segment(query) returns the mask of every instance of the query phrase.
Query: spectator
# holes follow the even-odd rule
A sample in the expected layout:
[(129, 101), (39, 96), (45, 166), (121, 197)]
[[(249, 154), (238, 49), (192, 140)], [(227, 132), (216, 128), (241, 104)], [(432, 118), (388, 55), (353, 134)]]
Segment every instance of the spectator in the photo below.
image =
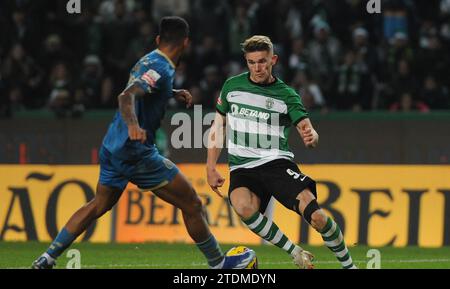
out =
[(157, 33), (155, 30), (154, 25), (150, 22), (146, 21), (140, 25), (139, 30), (139, 36), (131, 41), (131, 43), (129, 46), (127, 54), (128, 63), (133, 64), (139, 59), (151, 51), (155, 48), (155, 40)]
[(105, 77), (102, 83), (101, 96), (101, 100), (100, 104), (98, 108), (103, 109), (117, 109), (118, 104), (116, 91), (118, 91), (117, 87), (118, 86), (114, 84), (112, 77), (106, 76)]
[(129, 11), (126, 4), (131, 2), (123, 0), (114, 0), (114, 16), (111, 21), (106, 25), (104, 25), (103, 36), (104, 36), (103, 40), (104, 66), (109, 72), (115, 84), (116, 84), (114, 94), (118, 95), (126, 84), (128, 80), (129, 71), (134, 64), (127, 57), (128, 48), (136, 30)]
[(326, 96), (328, 97), (332, 95), (333, 75), (338, 65), (340, 58), (340, 44), (338, 40), (330, 35), (330, 28), (326, 22), (318, 22), (314, 28), (314, 40), (312, 40), (308, 48), (311, 74), (313, 79), (316, 80)]
[(180, 0), (153, 0), (152, 3), (153, 19), (159, 19), (165, 16), (174, 15), (184, 17), (186, 17), (190, 9), (190, 1)]
[(51, 71), (49, 83), (49, 92), (48, 105), (51, 110), (54, 111), (56, 116), (60, 118), (69, 116), (72, 112), (72, 110), (74, 103), (73, 84), (70, 78), (69, 72), (67, 67), (65, 63), (59, 63), (54, 65)]
[(102, 99), (102, 95), (105, 94), (103, 90), (106, 84), (105, 83), (109, 81), (108, 77), (104, 75), (104, 73), (101, 61), (99, 57), (95, 55), (89, 55), (84, 58), (83, 64), (83, 68), (81, 72), (79, 83), (76, 90), (75, 101), (78, 105), (79, 109), (84, 110), (84, 108), (91, 109), (100, 108), (104, 106), (105, 99)]
[(201, 44), (204, 37), (213, 37), (215, 41), (222, 44), (224, 48), (228, 46), (227, 42), (228, 38), (228, 33), (230, 14), (231, 14), (229, 2), (228, 0), (217, 0), (213, 1), (209, 0), (192, 0), (190, 25), (193, 31), (196, 31), (191, 36), (193, 41)]
[(183, 61), (180, 61), (176, 69), (176, 72), (174, 82), (174, 88), (177, 89), (184, 89), (190, 86), (191, 81), (187, 72), (188, 69), (187, 64), (185, 60), (181, 60)]
[(24, 94), (25, 96), (23, 87), (17, 86), (13, 86), (9, 91), (8, 96), (8, 100), (7, 102), (9, 106), (9, 111), (6, 113), (12, 114), (24, 110), (25, 108), (23, 104), (24, 102)]
[(285, 27), (288, 32), (289, 39), (297, 39), (303, 36), (302, 15), (301, 13), (302, 9), (300, 1), (293, 1), (290, 5), (288, 10), (285, 22)]
[(393, 78), (391, 84), (391, 93), (394, 98), (399, 95), (409, 92), (417, 91), (417, 81), (416, 77), (412, 74), (410, 64), (403, 58), (398, 64), (398, 69)]
[(38, 99), (43, 79), (43, 72), (31, 57), (27, 55), (22, 45), (16, 42), (12, 47), (8, 56), (5, 60), (1, 68), (6, 86), (12, 88), (9, 92), (9, 97), (11, 105), (18, 107), (23, 105), (28, 108), (34, 108), (40, 106), (41, 102)]
[(412, 47), (409, 46), (407, 35), (403, 32), (397, 32), (394, 37), (390, 46), (388, 49), (388, 53), (386, 61), (387, 65), (386, 66), (388, 70), (387, 75), (391, 78), (394, 76), (399, 64), (400, 60), (406, 60), (409, 64), (413, 63), (414, 59), (414, 53)]
[(399, 31), (403, 32), (405, 35), (405, 37), (408, 37), (408, 22), (406, 5), (404, 4), (402, 0), (390, 0), (386, 2), (384, 8), (385, 10), (383, 14), (383, 19), (384, 37), (387, 41), (391, 41)]
[(0, 119), (5, 118), (11, 117), (11, 109), (10, 98), (7, 94), (5, 85), (0, 74)]
[[(272, 72), (300, 89), (305, 102), (312, 109), (321, 108), (318, 94), (327, 100), (326, 105), (337, 106), (341, 109), (390, 109), (393, 104), (408, 104), (408, 93), (419, 98), (411, 101), (413, 109), (415, 102), (421, 101), (433, 109), (448, 107), (448, 88), (450, 84), (450, 0), (444, 0), (422, 3), (416, 0), (382, 0), (382, 14), (367, 18), (366, 1), (236, 0), (147, 1), (141, 0), (94, 0), (82, 5), (82, 15), (67, 16), (65, 1), (51, 0), (45, 1), (0, 1), (0, 115), (9, 115), (16, 110), (40, 108), (46, 104), (45, 97), (52, 91), (62, 91), (47, 86), (59, 63), (65, 63), (65, 74), (70, 67), (69, 87), (60, 95), (69, 94), (71, 111), (77, 108), (80, 113), (85, 109), (114, 109), (117, 105), (116, 97), (127, 83), (129, 71), (136, 60), (153, 49), (157, 23), (163, 15), (174, 14), (186, 17), (192, 28), (191, 45), (179, 63), (175, 87), (192, 87), (197, 93), (198, 103), (205, 103), (205, 107), (214, 107), (214, 98), (222, 84), (222, 76), (234, 75), (247, 69), (239, 45), (250, 34), (265, 34), (273, 39), (275, 52), (282, 57)], [(347, 44), (345, 49), (353, 52), (341, 54), (341, 44)], [(95, 61), (90, 55), (96, 55)]]
[(353, 29), (353, 50), (355, 51), (356, 63), (360, 72), (361, 80), (361, 84), (363, 91), (360, 101), (360, 105), (362, 109), (367, 110), (371, 109), (373, 106), (373, 99), (374, 93), (378, 86), (379, 78), (379, 58), (376, 51), (369, 43), (369, 37), (368, 32), (365, 28), (360, 27)]
[[(39, 42), (39, 34), (32, 22), (32, 18), (27, 15), (26, 11), (22, 8), (16, 8), (11, 14), (11, 22), (5, 22), (6, 29), (3, 30), (4, 33), (1, 38), (5, 39), (5, 45), (17, 43), (21, 43), (25, 47), (30, 47), (34, 45)], [(9, 49), (11, 47), (5, 47), (5, 49)], [(32, 53), (34, 51), (29, 51)]]
[(444, 40), (447, 45), (450, 44), (450, 0), (441, 0), (440, 5), (440, 21), (441, 25), (439, 31), (440, 29), (440, 35)]
[(249, 37), (251, 33), (251, 25), (246, 8), (243, 4), (239, 4), (241, 5), (236, 6), (234, 15), (230, 18), (229, 38), (228, 43), (229, 41), (229, 53), (232, 59), (238, 59), (242, 57), (241, 44), (243, 40)]
[(341, 110), (350, 110), (359, 111), (362, 107), (362, 96), (367, 91), (363, 86), (363, 77), (364, 72), (361, 67), (356, 61), (356, 54), (350, 50), (345, 55), (345, 59), (343, 64), (338, 69), (335, 77), (336, 81), (336, 96), (333, 102), (336, 109)]
[(326, 104), (320, 88), (313, 80), (312, 81), (306, 71), (298, 70), (296, 73), (292, 82), (292, 87), (296, 89), (301, 97), (303, 103), (307, 110), (319, 110), (326, 111)]
[(60, 36), (56, 34), (49, 34), (45, 40), (43, 50), (39, 57), (39, 63), (46, 73), (49, 74), (52, 68), (55, 64), (63, 62), (65, 63), (69, 63), (74, 66), (74, 59), (73, 55), (68, 48), (63, 45), (62, 40)]
[(424, 103), (420, 101), (414, 100), (410, 93), (406, 92), (402, 94), (398, 102), (393, 103), (390, 108), (390, 111), (394, 112), (398, 111), (405, 112), (417, 111), (424, 112), (429, 112), (429, 107)]
[(291, 79), (298, 70), (304, 70), (310, 67), (308, 65), (308, 60), (309, 58), (308, 53), (304, 46), (304, 42), (302, 38), (298, 38), (293, 40), (292, 44), (291, 53), (288, 60), (288, 71), (289, 71), (287, 79)]
[(226, 77), (224, 78), (228, 78), (234, 76), (238, 74), (244, 73), (247, 69), (245, 62), (245, 60), (243, 57), (239, 60), (229, 60), (224, 68), (224, 74)]
[(209, 36), (205, 36), (202, 41), (201, 45), (197, 46), (195, 53), (195, 58), (197, 62), (195, 66), (190, 68), (195, 68), (200, 71), (204, 72), (204, 70), (207, 66), (212, 65), (217, 67), (221, 67), (224, 62), (223, 58), (223, 54), (217, 42), (213, 37)]
[(437, 110), (441, 110), (450, 109), (450, 101), (448, 91), (448, 89), (440, 86), (439, 85), (436, 80), (432, 75), (428, 75), (424, 81), (423, 88), (421, 94), (421, 99), (424, 103), (428, 105), (430, 109)]
[(200, 83), (201, 92), (202, 96), (202, 104), (204, 108), (214, 109), (216, 102), (217, 96), (220, 92), (222, 84), (218, 69), (216, 66), (211, 65), (204, 68), (204, 79)]
[(139, 7), (135, 9), (133, 15), (134, 13), (133, 17), (139, 26), (147, 22), (149, 22), (151, 23), (153, 19), (150, 17), (148, 11), (151, 11), (145, 9), (144, 6), (137, 6)]
[(440, 39), (438, 35), (436, 27), (431, 23), (424, 23), (424, 27), (427, 24), (428, 27), (422, 29), (422, 33), (420, 38), (419, 47), (417, 55), (417, 64), (421, 69), (417, 71), (419, 75), (423, 80), (427, 73), (433, 75), (440, 76), (439, 82), (444, 82), (448, 80), (448, 76), (450, 73), (450, 65), (449, 54), (447, 50), (443, 47)]
[(134, 0), (103, 0), (98, 9), (100, 18), (103, 23), (107, 24), (121, 18), (125, 18), (130, 19), (132, 12), (136, 6)]

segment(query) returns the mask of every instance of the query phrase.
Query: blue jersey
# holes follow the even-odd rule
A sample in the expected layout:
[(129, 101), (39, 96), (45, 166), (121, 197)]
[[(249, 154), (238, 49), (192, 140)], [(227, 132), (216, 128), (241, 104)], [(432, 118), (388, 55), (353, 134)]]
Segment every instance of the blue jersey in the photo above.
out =
[(103, 146), (112, 154), (117, 157), (124, 159), (137, 159), (154, 148), (154, 144), (155, 132), (159, 127), (164, 116), (167, 103), (172, 96), (173, 81), (175, 73), (175, 66), (171, 60), (160, 50), (156, 49), (143, 57), (138, 61), (131, 71), (128, 83), (128, 87), (134, 84), (139, 85), (146, 93), (144, 97), (135, 100), (135, 110), (139, 125), (142, 129), (146, 130), (147, 136), (147, 141), (143, 144), (139, 141), (131, 141), (128, 136), (128, 129), (126, 124), (123, 120), (120, 111), (116, 112), (115, 116), (111, 124), (103, 141)]

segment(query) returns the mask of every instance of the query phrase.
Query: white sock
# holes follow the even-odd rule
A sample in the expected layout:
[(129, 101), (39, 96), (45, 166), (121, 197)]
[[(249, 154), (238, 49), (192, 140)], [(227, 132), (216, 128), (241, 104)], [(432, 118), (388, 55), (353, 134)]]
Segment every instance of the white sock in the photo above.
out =
[(56, 261), (56, 259), (55, 259), (48, 254), (49, 253), (45, 253), (41, 255), (45, 258), (46, 258), (49, 263), (55, 263)]
[(291, 253), (290, 252), (291, 256), (295, 257), (294, 256), (302, 251), (302, 248), (300, 246), (296, 245), (295, 246)]

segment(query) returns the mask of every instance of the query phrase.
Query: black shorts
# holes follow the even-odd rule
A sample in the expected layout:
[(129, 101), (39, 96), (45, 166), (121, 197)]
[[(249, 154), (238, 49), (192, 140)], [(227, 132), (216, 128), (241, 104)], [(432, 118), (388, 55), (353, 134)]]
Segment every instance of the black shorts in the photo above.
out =
[(299, 202), (296, 198), (298, 194), (308, 187), (317, 199), (316, 183), (313, 179), (301, 173), (296, 164), (289, 160), (285, 159), (278, 159), (254, 168), (241, 168), (231, 171), (230, 176), (229, 197), (233, 190), (240, 187), (245, 187), (254, 193), (259, 197), (261, 202), (259, 212), (264, 213), (272, 196), (287, 208), (300, 214), (298, 207)]

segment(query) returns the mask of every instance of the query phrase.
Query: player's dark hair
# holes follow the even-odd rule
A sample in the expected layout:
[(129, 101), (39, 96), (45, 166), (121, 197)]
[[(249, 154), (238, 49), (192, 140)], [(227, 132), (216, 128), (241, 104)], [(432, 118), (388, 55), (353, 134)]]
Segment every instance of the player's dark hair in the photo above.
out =
[(176, 16), (168, 16), (162, 18), (160, 22), (159, 31), (160, 41), (165, 44), (174, 45), (179, 45), (189, 34), (189, 26), (186, 20), (180, 17)]

